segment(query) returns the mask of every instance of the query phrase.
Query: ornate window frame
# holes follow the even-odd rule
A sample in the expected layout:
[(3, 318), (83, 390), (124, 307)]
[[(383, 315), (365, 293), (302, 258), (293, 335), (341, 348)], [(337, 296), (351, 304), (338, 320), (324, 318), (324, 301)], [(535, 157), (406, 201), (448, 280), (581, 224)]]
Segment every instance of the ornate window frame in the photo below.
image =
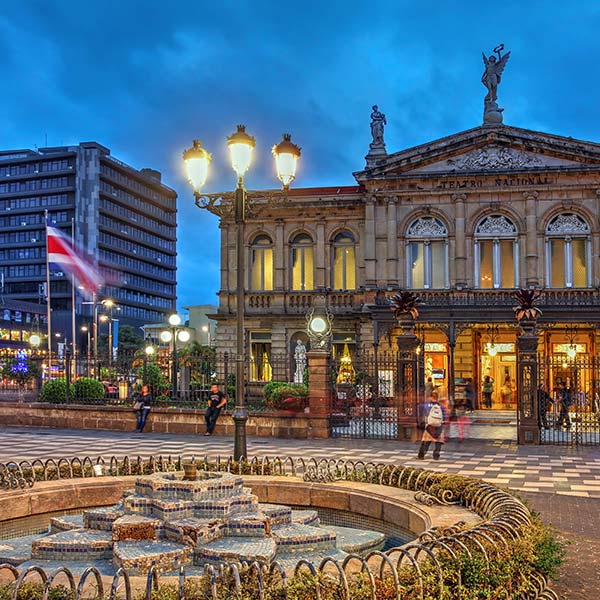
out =
[[(353, 233), (347, 230), (339, 231), (332, 239), (331, 242), (332, 253), (331, 251), (331, 285), (332, 289), (337, 291), (348, 290), (355, 290), (356, 288), (357, 277), (356, 260), (356, 239)], [(352, 247), (354, 251), (354, 276), (355, 284), (353, 288), (348, 288), (346, 279), (348, 269), (346, 263), (346, 259), (344, 255), (342, 270), (342, 277), (344, 286), (340, 288), (335, 288), (335, 254), (337, 248), (347, 248)], [(351, 241), (346, 242), (341, 242), (339, 241), (342, 237)]]
[(547, 224), (545, 234), (545, 248), (546, 286), (552, 288), (551, 274), (552, 268), (551, 239), (564, 239), (564, 271), (565, 275), (564, 288), (573, 288), (573, 239), (585, 239), (586, 267), (586, 288), (592, 287), (592, 256), (591, 229), (587, 220), (577, 213), (573, 212), (561, 212), (553, 217)]
[[(273, 291), (273, 286), (269, 289), (265, 289), (265, 260), (264, 249), (271, 249), (272, 253), (271, 266), (271, 280), (273, 283), (274, 277), (274, 269), (273, 258), (274, 244), (272, 238), (267, 234), (261, 233), (255, 236), (250, 247), (249, 275), (248, 289), (252, 291)], [(253, 284), (254, 255), (256, 251), (261, 251), (261, 287), (254, 289)], [(261, 244), (260, 240), (268, 240), (270, 244)]]
[[(290, 290), (298, 292), (314, 291), (315, 271), (315, 244), (314, 240), (310, 234), (304, 231), (294, 234), (290, 241), (290, 267), (289, 278)], [(294, 289), (293, 284), (294, 250), (301, 250), (301, 270), (303, 279), (301, 289)], [(312, 264), (313, 274), (312, 272), (313, 287), (309, 288), (306, 287), (306, 276), (307, 272), (305, 263), (306, 259), (304, 250), (311, 247), (313, 255)]]
[(448, 238), (448, 229), (440, 218), (433, 216), (419, 216), (413, 220), (406, 230), (405, 243), (406, 248), (405, 257), (407, 289), (413, 288), (412, 281), (412, 267), (410, 247), (411, 243), (417, 242), (424, 244), (424, 262), (423, 289), (432, 289), (433, 273), (431, 242), (444, 241), (444, 289), (450, 288), (449, 277), (449, 261)]
[(475, 228), (474, 235), (474, 288), (483, 289), (480, 284), (481, 270), (481, 258), (480, 241), (492, 241), (492, 289), (501, 289), (501, 273), (502, 269), (501, 252), (501, 242), (513, 240), (513, 259), (514, 281), (510, 289), (518, 287), (520, 281), (518, 231), (517, 227), (510, 218), (502, 214), (490, 214), (480, 219)]

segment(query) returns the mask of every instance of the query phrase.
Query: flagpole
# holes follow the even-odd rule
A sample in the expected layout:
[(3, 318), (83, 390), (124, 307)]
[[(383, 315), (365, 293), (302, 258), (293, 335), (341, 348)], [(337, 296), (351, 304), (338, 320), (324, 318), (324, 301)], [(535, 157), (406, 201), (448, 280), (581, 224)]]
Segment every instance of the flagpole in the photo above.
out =
[(48, 374), (48, 380), (50, 380), (52, 359), (52, 354), (51, 317), (51, 299), (50, 280), (49, 257), (48, 230), (48, 210), (44, 210), (46, 229), (46, 288), (47, 310), (47, 338), (48, 358), (47, 362)]
[[(72, 293), (71, 297), (72, 303), (72, 312), (71, 316), (72, 332), (72, 354), (74, 377), (77, 377), (77, 363), (76, 326), (76, 314), (75, 310), (76, 290), (74, 273), (71, 273), (71, 279)], [(71, 220), (71, 238), (73, 247), (75, 247), (75, 230), (74, 217)]]

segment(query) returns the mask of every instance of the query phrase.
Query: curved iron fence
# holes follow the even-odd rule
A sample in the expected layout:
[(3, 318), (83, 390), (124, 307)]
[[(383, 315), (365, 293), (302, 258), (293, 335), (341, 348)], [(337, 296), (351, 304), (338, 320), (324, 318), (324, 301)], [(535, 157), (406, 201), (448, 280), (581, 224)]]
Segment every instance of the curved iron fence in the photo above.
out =
[[(193, 579), (206, 593), (204, 597), (218, 600), (225, 593), (241, 598), (243, 589), (254, 589), (252, 598), (265, 599), (266, 591), (276, 589), (280, 598), (288, 598), (287, 589), (291, 580), (308, 574), (313, 577), (305, 581), (314, 586), (314, 598), (321, 598), (327, 589), (336, 586), (340, 600), (350, 600), (351, 582), (358, 576), (370, 590), (370, 598), (377, 600), (377, 584), (383, 580), (394, 588), (395, 598), (402, 599), (408, 572), (416, 593), (411, 598), (433, 597), (460, 598), (464, 585), (459, 568), (449, 569), (448, 564), (458, 563), (461, 556), (477, 562), (487, 573), (501, 551), (509, 552), (512, 545), (524, 537), (533, 522), (529, 510), (518, 498), (487, 483), (458, 476), (407, 467), (360, 461), (288, 457), (260, 458), (238, 461), (217, 457), (212, 460), (206, 457), (190, 459), (203, 469), (245, 474), (302, 476), (305, 481), (350, 480), (389, 486), (414, 491), (416, 500), (428, 504), (461, 504), (481, 517), (482, 521), (471, 528), (460, 522), (450, 527), (434, 527), (421, 534), (414, 542), (382, 552), (375, 551), (363, 557), (351, 553), (341, 562), (326, 558), (317, 565), (303, 559), (296, 564), (292, 578), (278, 562), (206, 565), (202, 576)], [(32, 485), (35, 481), (108, 475), (128, 475), (181, 469), (182, 457), (152, 456), (148, 458), (77, 458), (41, 461), (23, 461), (0, 464), (0, 476), (7, 478), (12, 489)], [(17, 599), (25, 583), (37, 578), (43, 587), (42, 600), (46, 600), (57, 581), (65, 581), (73, 599), (84, 600), (89, 580), (94, 580), (96, 598), (134, 600), (130, 576), (122, 568), (116, 572), (106, 596), (101, 574), (92, 566), (78, 578), (65, 566), (50, 572), (34, 564), (21, 572), (12, 565), (1, 564), (0, 572), (6, 571), (13, 580), (13, 599)], [(549, 588), (547, 578), (535, 571), (528, 580), (528, 589), (518, 597), (533, 600), (558, 600), (558, 596)], [(154, 565), (147, 575), (144, 599), (150, 600), (160, 581), (159, 571)], [(190, 579), (182, 566), (177, 581), (177, 599), (184, 600)], [(14, 485), (14, 481), (26, 483)]]

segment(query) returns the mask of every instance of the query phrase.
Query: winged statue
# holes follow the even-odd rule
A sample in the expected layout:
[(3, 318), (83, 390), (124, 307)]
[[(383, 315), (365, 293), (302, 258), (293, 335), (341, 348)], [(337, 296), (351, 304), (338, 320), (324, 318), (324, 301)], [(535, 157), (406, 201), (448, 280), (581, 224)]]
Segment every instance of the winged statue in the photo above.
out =
[(484, 52), (482, 54), (485, 67), (481, 80), (484, 86), (488, 89), (488, 93), (485, 98), (485, 102), (497, 102), (497, 88), (501, 81), (501, 76), (504, 70), (506, 64), (510, 56), (510, 50), (503, 55), (501, 55), (505, 45), (501, 44), (493, 49), (498, 55), (497, 59), (493, 54), (487, 58)]

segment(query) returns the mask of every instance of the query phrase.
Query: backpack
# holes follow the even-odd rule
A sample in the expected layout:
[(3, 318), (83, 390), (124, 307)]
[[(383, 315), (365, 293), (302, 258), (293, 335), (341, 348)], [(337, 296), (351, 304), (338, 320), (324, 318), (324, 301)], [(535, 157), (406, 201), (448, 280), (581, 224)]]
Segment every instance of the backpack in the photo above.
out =
[(444, 421), (442, 408), (438, 403), (433, 403), (429, 411), (426, 424), (431, 426), (438, 427), (442, 425)]

